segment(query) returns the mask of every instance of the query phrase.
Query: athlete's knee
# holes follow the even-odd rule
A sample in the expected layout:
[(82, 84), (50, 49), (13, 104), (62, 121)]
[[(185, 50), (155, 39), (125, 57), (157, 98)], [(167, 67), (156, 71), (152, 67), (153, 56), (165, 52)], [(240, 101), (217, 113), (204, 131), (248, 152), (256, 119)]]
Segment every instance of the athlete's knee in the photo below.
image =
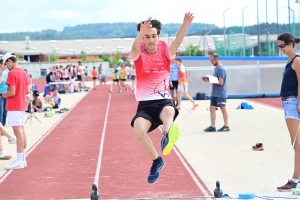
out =
[(165, 106), (167, 107), (164, 107), (161, 113), (161, 116), (168, 116), (173, 117), (175, 113), (174, 107), (170, 106)]
[(145, 137), (148, 132), (149, 128), (150, 130), (151, 123), (149, 123), (149, 121), (143, 118), (139, 118), (141, 117), (137, 118), (134, 122), (134, 135), (137, 139), (141, 139)]

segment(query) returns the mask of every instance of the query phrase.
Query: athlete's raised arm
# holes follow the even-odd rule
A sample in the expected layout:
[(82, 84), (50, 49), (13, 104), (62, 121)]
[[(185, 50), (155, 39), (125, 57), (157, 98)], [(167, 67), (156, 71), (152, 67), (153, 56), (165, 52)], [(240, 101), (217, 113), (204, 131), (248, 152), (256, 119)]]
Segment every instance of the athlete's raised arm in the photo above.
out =
[(151, 26), (151, 22), (147, 20), (143, 21), (145, 22), (139, 22), (141, 23), (137, 25), (137, 29), (139, 32), (139, 33), (135, 39), (133, 44), (132, 49), (130, 54), (131, 58), (135, 58), (138, 54), (140, 51), (140, 46), (143, 40), (143, 38), (150, 30)]
[(185, 13), (185, 14), (182, 26), (181, 27), (177, 34), (175, 39), (172, 43), (170, 47), (170, 51), (172, 56), (175, 56), (177, 51), (185, 36), (187, 32), (188, 28), (192, 22), (194, 17), (192, 13), (188, 12), (189, 13)]

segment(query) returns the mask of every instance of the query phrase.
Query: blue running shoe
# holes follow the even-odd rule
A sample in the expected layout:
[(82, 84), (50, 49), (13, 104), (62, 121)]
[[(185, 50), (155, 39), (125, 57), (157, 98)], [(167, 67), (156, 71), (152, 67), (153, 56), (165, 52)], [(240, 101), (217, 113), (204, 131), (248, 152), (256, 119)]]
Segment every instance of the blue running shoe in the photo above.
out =
[(149, 184), (153, 184), (157, 182), (159, 178), (159, 173), (164, 166), (165, 165), (164, 161), (160, 156), (160, 160), (162, 161), (158, 162), (153, 162), (152, 166), (150, 170), (150, 175), (148, 177), (148, 182)]
[(204, 129), (204, 132), (216, 132), (216, 128), (211, 126), (207, 127), (209, 128)]
[(164, 135), (161, 142), (161, 146), (163, 155), (169, 155), (173, 147), (179, 138), (180, 136), (180, 130), (178, 125), (174, 124), (170, 127), (170, 128), (168, 133), (164, 134)]

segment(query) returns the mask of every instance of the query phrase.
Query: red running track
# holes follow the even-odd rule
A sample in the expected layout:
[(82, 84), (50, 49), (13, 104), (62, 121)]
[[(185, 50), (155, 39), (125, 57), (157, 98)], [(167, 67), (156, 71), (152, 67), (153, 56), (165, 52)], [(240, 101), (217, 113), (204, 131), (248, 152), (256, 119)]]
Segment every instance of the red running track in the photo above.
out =
[(282, 100), (279, 98), (253, 98), (249, 99), (249, 100), (259, 103), (270, 106), (282, 109)]
[[(89, 92), (84, 99), (67, 114), (32, 151), (27, 157), (28, 168), (20, 170), (15, 170), (0, 179), (0, 199), (88, 199), (93, 182), (98, 183), (101, 199), (141, 199), (146, 198), (151, 199), (155, 198), (178, 199), (194, 199), (203, 196), (211, 196), (210, 192), (176, 148), (172, 152), (169, 156), (164, 157), (166, 165), (162, 171), (158, 183), (150, 185), (146, 182), (152, 162), (139, 145), (134, 137), (130, 122), (135, 112), (137, 104), (131, 92), (108, 94), (109, 86), (98, 86), (96, 90)], [(161, 134), (158, 129), (149, 134), (158, 150), (160, 148)]]

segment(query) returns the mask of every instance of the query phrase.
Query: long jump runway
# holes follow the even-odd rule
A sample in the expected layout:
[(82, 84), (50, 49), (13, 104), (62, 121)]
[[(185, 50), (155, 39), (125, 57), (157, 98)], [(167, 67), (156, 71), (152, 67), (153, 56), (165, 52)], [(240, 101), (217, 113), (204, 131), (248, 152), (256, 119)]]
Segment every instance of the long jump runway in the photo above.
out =
[[(71, 110), (65, 116), (37, 145), (33, 147), (27, 157), (28, 168), (11, 171), (0, 178), (0, 199), (89, 199), (89, 195), (92, 189), (92, 184), (96, 182), (102, 199), (199, 199), (212, 195), (181, 154), (179, 150), (175, 147), (170, 155), (164, 158), (166, 164), (160, 175), (160, 180), (156, 184), (148, 185), (147, 180), (152, 162), (140, 146), (134, 137), (130, 122), (135, 113), (137, 104), (131, 91), (120, 94), (115, 92), (111, 94), (107, 92), (110, 86), (98, 86), (96, 90), (92, 90)], [(162, 136), (160, 130), (157, 129), (149, 134), (157, 149), (160, 150), (160, 141)]]

